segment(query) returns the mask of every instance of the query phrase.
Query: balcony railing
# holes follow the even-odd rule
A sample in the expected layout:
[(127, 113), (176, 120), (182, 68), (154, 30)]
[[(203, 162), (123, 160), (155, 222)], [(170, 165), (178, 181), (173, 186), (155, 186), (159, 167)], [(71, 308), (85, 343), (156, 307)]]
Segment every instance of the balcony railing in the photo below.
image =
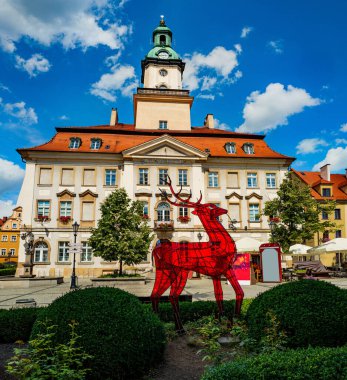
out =
[(160, 89), (138, 88), (137, 91), (138, 94), (144, 94), (163, 95), (174, 95), (185, 96), (189, 96), (189, 90), (184, 90), (164, 89)]
[(173, 220), (165, 221), (161, 221), (155, 220), (154, 223), (154, 229), (163, 231), (172, 230), (174, 229), (174, 222)]

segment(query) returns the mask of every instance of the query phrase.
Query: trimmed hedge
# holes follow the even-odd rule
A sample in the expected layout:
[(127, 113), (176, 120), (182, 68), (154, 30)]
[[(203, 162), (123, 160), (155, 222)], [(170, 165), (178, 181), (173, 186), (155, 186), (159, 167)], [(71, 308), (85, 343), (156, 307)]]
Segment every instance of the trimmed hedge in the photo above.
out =
[(16, 267), (8, 267), (6, 268), (0, 269), (0, 276), (6, 276), (15, 275), (16, 271)]
[[(180, 314), (182, 323), (191, 322), (195, 321), (203, 317), (212, 315), (216, 315), (218, 312), (217, 302), (213, 301), (196, 301), (192, 302), (180, 302)], [(161, 302), (159, 304), (159, 313), (158, 315), (161, 321), (166, 322), (174, 322), (174, 316), (172, 307), (170, 302), (167, 303)], [(235, 300), (227, 300), (223, 302), (225, 314), (229, 319), (234, 315)], [(244, 299), (242, 305), (241, 316), (245, 316), (248, 308), (252, 301), (252, 299)], [(148, 309), (148, 310), (152, 310), (152, 304), (144, 304), (144, 307)]]
[(42, 312), (34, 325), (31, 338), (35, 338), (43, 326), (38, 322), (48, 320), (53, 325), (57, 325), (57, 332), (55, 338), (55, 343), (67, 343), (70, 339), (68, 325), (72, 320), (77, 321), (76, 332), (80, 337), (77, 342), (85, 352), (93, 356), (88, 365), (92, 370), (87, 379), (137, 379), (142, 377), (149, 368), (161, 360), (166, 341), (164, 327), (157, 316), (145, 309), (136, 297), (122, 290), (115, 288), (99, 287), (74, 291), (66, 294), (56, 300)]
[(302, 380), (306, 379), (325, 380), (347, 380), (347, 346), (338, 348), (313, 348), (283, 351), (279, 351), (269, 354), (264, 354), (246, 359), (242, 358), (207, 370), (203, 375), (202, 380), (273, 380), (288, 380)]
[(43, 308), (20, 308), (22, 309), (0, 310), (0, 343), (12, 343), (18, 341), (16, 340), (28, 341), (30, 337), (31, 332), (33, 325)]
[(275, 316), (280, 325), (280, 329), (284, 331), (287, 335), (287, 345), (294, 348), (298, 347), (317, 346), (339, 346), (347, 343), (347, 291), (324, 281), (306, 280), (292, 282), (283, 284), (273, 288), (263, 293), (254, 299), (249, 308), (246, 317), (250, 336), (258, 341), (265, 336), (265, 331), (268, 326), (267, 312), (271, 312)]

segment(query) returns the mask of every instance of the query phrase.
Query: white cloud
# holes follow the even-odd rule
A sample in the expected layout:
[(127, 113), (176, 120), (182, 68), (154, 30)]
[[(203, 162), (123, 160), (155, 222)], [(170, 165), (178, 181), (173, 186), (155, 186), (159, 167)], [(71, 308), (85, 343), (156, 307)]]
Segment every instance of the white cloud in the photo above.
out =
[[(46, 46), (56, 42), (61, 43), (65, 49), (80, 47), (84, 49), (101, 44), (113, 49), (120, 49), (123, 45), (123, 39), (131, 32), (131, 28), (114, 19), (117, 7), (112, 0), (56, 0), (52, 1), (42, 0), (29, 1), (25, 0), (2, 0), (0, 16), (0, 47), (10, 53), (16, 51), (16, 43), (24, 37), (28, 37)], [(124, 6), (124, 0), (119, 4)]]
[[(3, 104), (3, 106), (4, 112), (13, 117), (19, 120), (27, 125), (30, 125), (38, 123), (38, 118), (35, 111), (32, 107), (26, 107), (26, 103), (23, 101), (15, 103), (7, 103)], [(0, 102), (1, 104), (1, 100), (0, 98)]]
[(243, 26), (240, 37), (242, 38), (246, 38), (249, 33), (253, 30), (253, 27), (251, 27), (245, 26), (244, 28)]
[(343, 123), (342, 125), (341, 123), (340, 130), (340, 131), (345, 132), (347, 132), (347, 123)]
[(238, 65), (237, 57), (242, 48), (238, 44), (236, 50), (228, 50), (221, 46), (216, 47), (206, 55), (195, 52), (191, 55), (185, 55), (184, 59), (186, 63), (184, 79), (184, 85), (192, 91), (197, 89), (204, 84), (204, 78), (208, 77), (211, 83), (212, 78), (215, 78), (214, 84), (216, 84), (219, 80), (225, 83), (232, 79), (231, 74)]
[(30, 77), (34, 77), (41, 73), (50, 71), (51, 65), (47, 59), (45, 58), (40, 54), (33, 54), (32, 57), (26, 60), (20, 56), (16, 55), (16, 68), (25, 71), (29, 74)]
[(340, 171), (345, 169), (347, 165), (346, 166), (347, 160), (347, 145), (345, 148), (339, 147), (328, 150), (325, 158), (321, 161), (319, 163), (315, 164), (312, 170), (315, 171), (319, 171), (320, 167), (321, 167), (326, 164), (331, 164), (331, 170), (334, 171)]
[(214, 119), (214, 127), (217, 129), (226, 130), (230, 130), (230, 126), (227, 124), (219, 121), (219, 119), (215, 118)]
[(318, 152), (320, 150), (319, 147), (328, 145), (326, 141), (322, 139), (316, 138), (313, 138), (309, 139), (304, 139), (299, 142), (296, 148), (296, 153), (299, 154), (306, 154)]
[(209, 94), (198, 94), (198, 96), (197, 97), (202, 99), (213, 100), (215, 99), (215, 95)]
[(341, 138), (343, 139), (339, 138), (336, 138), (338, 139), (335, 139), (336, 144), (343, 144), (347, 145), (347, 139)]
[(205, 76), (204, 78), (203, 76), (203, 83), (202, 81), (201, 91), (209, 90), (216, 84), (217, 80), (217, 78), (209, 77)]
[(296, 167), (300, 168), (301, 167), (306, 165), (307, 163), (306, 161), (298, 160), (297, 160), (293, 162), (293, 166)]
[(14, 163), (5, 159), (0, 158), (0, 195), (12, 189), (16, 186), (20, 184), (24, 176), (24, 170)]
[(283, 45), (281, 41), (279, 40), (275, 40), (277, 41), (270, 41), (268, 42), (268, 46), (273, 49), (273, 50), (276, 54), (280, 54), (283, 53)]
[(2, 83), (0, 83), (0, 90), (8, 92), (11, 92), (9, 88)]
[(0, 218), (4, 217), (2, 216), (7, 216), (7, 217), (11, 216), (12, 212), (12, 210), (17, 206), (10, 200), (0, 200)]
[(287, 125), (289, 116), (302, 112), (305, 107), (312, 107), (320, 104), (321, 100), (317, 98), (313, 98), (305, 89), (301, 89), (290, 85), (286, 89), (284, 85), (280, 83), (270, 83), (263, 94), (258, 91), (253, 92), (247, 97), (247, 101), (243, 111), (244, 123), (235, 131), (242, 132), (248, 132), (252, 133), (265, 132), (276, 128), (281, 125)]
[(103, 99), (109, 101), (116, 101), (117, 97), (117, 93), (120, 92), (124, 96), (131, 96), (134, 90), (138, 85), (138, 81), (136, 77), (134, 67), (130, 65), (125, 65), (117, 64), (111, 67), (111, 72), (102, 75), (98, 82), (95, 82), (91, 87), (90, 93)]
[(61, 115), (59, 118), (59, 120), (63, 120), (64, 121), (69, 119), (69, 117), (65, 115)]

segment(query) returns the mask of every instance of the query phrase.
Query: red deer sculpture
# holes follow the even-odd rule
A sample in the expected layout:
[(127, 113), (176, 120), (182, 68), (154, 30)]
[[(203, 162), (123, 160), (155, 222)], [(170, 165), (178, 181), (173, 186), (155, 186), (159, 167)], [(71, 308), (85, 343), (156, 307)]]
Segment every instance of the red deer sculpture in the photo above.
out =
[(227, 210), (210, 203), (201, 204), (202, 194), (197, 202), (190, 202), (191, 194), (186, 198), (180, 196), (182, 186), (178, 194), (174, 190), (169, 176), (167, 182), (172, 194), (176, 198), (175, 202), (170, 200), (166, 191), (160, 190), (168, 202), (175, 206), (193, 208), (192, 214), (197, 215), (209, 237), (209, 242), (199, 243), (177, 243), (166, 240), (161, 241), (153, 250), (153, 256), (156, 268), (156, 276), (151, 298), (153, 310), (158, 314), (159, 300), (163, 293), (171, 286), (169, 298), (173, 308), (176, 328), (178, 332), (184, 332), (179, 313), (179, 304), (178, 299), (184, 288), (190, 271), (194, 271), (211, 277), (213, 281), (215, 298), (218, 306), (219, 315), (223, 315), (223, 293), (220, 276), (224, 275), (230, 282), (236, 294), (235, 316), (240, 314), (244, 293), (233, 270), (233, 266), (236, 256), (236, 244), (218, 219), (220, 215), (227, 214)]

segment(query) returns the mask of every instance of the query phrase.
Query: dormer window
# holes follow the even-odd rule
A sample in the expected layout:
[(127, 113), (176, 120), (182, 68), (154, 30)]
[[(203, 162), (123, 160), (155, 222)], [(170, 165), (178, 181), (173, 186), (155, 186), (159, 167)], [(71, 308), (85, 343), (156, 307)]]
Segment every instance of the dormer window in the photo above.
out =
[(329, 188), (323, 188), (322, 191), (322, 196), (325, 197), (331, 197), (331, 189)]
[(254, 145), (251, 143), (246, 143), (243, 145), (243, 149), (246, 154), (254, 154)]
[(159, 129), (168, 129), (167, 122), (168, 121), (161, 121), (163, 120), (159, 121)]
[(71, 139), (70, 137), (70, 141), (69, 148), (72, 149), (78, 149), (81, 145), (81, 139), (77, 137), (72, 137)]
[(225, 144), (225, 149), (228, 154), (232, 154), (236, 153), (236, 148), (235, 143), (229, 142)]
[(92, 138), (91, 140), (90, 149), (96, 150), (100, 149), (102, 142), (102, 140), (98, 138)]

